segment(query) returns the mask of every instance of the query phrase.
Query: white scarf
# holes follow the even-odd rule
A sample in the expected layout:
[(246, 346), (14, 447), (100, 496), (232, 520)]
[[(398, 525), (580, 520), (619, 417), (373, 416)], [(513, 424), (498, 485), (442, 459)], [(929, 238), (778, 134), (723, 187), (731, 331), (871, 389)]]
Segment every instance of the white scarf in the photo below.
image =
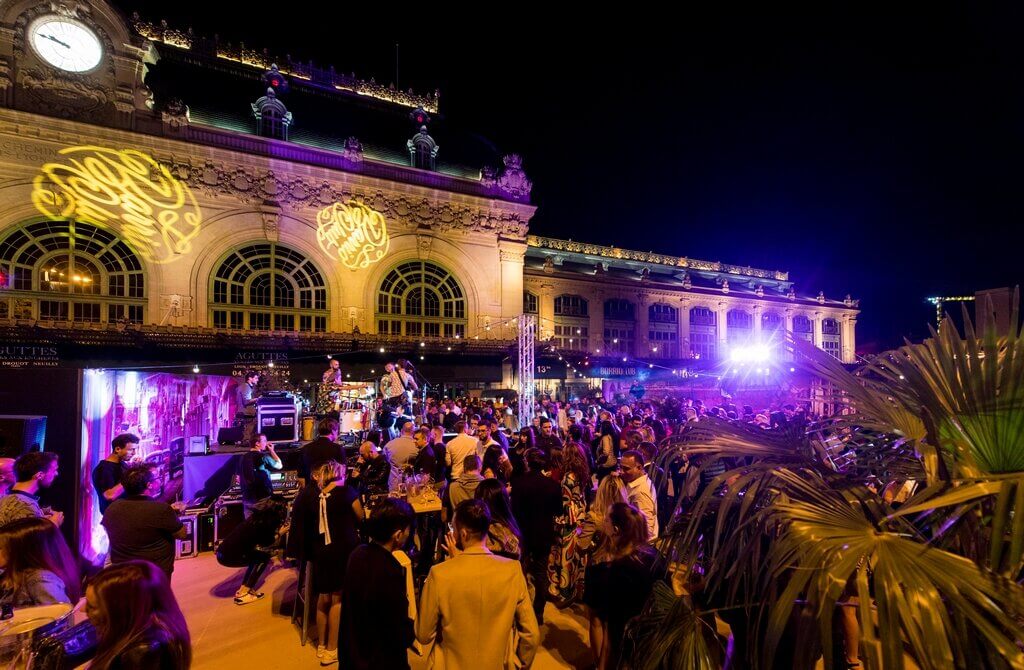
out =
[(321, 490), (319, 497), (319, 533), (324, 535), (324, 540), (325, 546), (329, 546), (332, 542), (329, 527), (326, 504), (331, 492), (330, 490)]

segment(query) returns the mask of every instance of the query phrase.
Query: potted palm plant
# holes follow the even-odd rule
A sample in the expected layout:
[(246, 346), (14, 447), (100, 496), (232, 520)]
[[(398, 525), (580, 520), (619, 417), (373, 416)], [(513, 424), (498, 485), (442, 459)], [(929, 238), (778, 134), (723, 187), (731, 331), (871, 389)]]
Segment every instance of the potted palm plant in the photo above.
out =
[[(628, 632), (634, 668), (846, 668), (1024, 668), (1024, 590), (1020, 582), (1024, 574), (1024, 341), (1015, 308), (1009, 333), (998, 335), (991, 315), (979, 334), (964, 311), (964, 332), (958, 332), (949, 319), (922, 344), (907, 343), (852, 370), (805, 342), (788, 341), (800, 366), (820, 378), (840, 412), (812, 430), (767, 431), (713, 419), (702, 420), (670, 439), (658, 455), (664, 473), (682, 458), (704, 472), (727, 465), (692, 501), (681, 497), (659, 545), (671, 569), (673, 588), (661, 584)], [(905, 501), (892, 492), (906, 480), (917, 482), (916, 491)]]

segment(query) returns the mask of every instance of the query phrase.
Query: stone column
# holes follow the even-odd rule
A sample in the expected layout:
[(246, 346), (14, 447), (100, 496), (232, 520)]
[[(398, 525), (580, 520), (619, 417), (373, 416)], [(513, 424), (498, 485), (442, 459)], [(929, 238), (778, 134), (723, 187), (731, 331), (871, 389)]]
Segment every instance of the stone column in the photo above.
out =
[[(794, 312), (792, 308), (788, 308), (784, 310), (784, 333), (783, 342), (788, 338), (794, 338), (793, 323)], [(784, 356), (785, 360), (793, 360), (793, 355), (787, 347), (785, 350)]]
[(690, 354), (690, 309), (689, 298), (680, 298), (678, 308), (677, 331), (677, 347), (676, 358), (689, 358)]
[(753, 330), (752, 328), (754, 344), (762, 344), (762, 323), (763, 305), (757, 304), (752, 307), (753, 326)]
[(717, 345), (716, 350), (718, 359), (723, 360), (728, 359), (727, 321), (727, 314), (729, 306), (725, 301), (717, 303), (716, 311)]
[(634, 336), (635, 346), (634, 356), (641, 357), (650, 357), (652, 343), (649, 339), (649, 297), (644, 293), (638, 292), (636, 297), (635, 332)]
[(523, 272), (526, 243), (501, 240), (499, 244), (500, 274), (500, 306), (502, 319), (509, 319), (517, 316), (523, 312)]
[(554, 330), (554, 287), (549, 284), (542, 284), (539, 295), (538, 316), (538, 323), (537, 340), (549, 340), (553, 336)]
[(855, 344), (855, 334), (856, 316), (848, 315), (843, 319), (842, 326), (841, 344), (842, 348), (842, 359), (844, 363), (849, 364), (856, 363)]
[(588, 301), (589, 317), (588, 333), (589, 343), (589, 351), (596, 352), (601, 349), (601, 355), (605, 355), (604, 328), (604, 317), (603, 296), (602, 292), (598, 291), (592, 294), (587, 296)]
[(814, 312), (813, 317), (813, 345), (818, 348), (823, 348), (823, 342), (822, 323), (823, 317), (821, 312)]

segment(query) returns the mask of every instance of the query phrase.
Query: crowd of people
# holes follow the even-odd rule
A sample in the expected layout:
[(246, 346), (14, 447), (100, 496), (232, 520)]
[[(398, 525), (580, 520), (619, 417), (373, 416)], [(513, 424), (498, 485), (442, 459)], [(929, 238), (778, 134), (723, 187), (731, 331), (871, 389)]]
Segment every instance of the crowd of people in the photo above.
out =
[[(673, 463), (667, 478), (657, 464), (659, 444), (707, 414), (767, 428), (807, 421), (803, 411), (792, 406), (773, 413), (686, 400), (608, 404), (590, 400), (565, 404), (545, 399), (538, 401), (531, 425), (517, 429), (510, 411), (499, 403), (466, 399), (431, 402), (418, 420), (400, 414), (383, 430), (370, 431), (350, 458), (338, 440), (338, 422), (328, 418), (318, 422), (316, 439), (300, 447), (298, 475), (303, 486), (291, 506), (271, 492), (270, 471), (282, 469), (282, 459), (260, 434), (239, 460), (238, 473), (243, 493), (244, 519), (217, 547), (216, 558), (225, 567), (245, 569), (233, 600), (240, 607), (264, 598), (258, 587), (275, 554), (297, 559), (311, 571), (318, 659), (322, 666), (407, 668), (407, 650), (439, 654), (448, 668), (529, 666), (538, 650), (546, 607), (579, 607), (588, 614), (594, 667), (617, 667), (628, 621), (641, 612), (659, 574), (656, 542), (679, 498), (696, 495), (702, 481), (693, 481), (686, 462)], [(53, 453), (34, 452), (0, 462), (0, 603), (14, 607), (83, 602), (99, 638), (93, 668), (188, 668), (191, 654), (188, 630), (169, 585), (174, 568), (174, 542), (186, 533), (176, 508), (161, 499), (163, 479), (155, 465), (132, 462), (138, 438), (125, 433), (114, 438), (110, 454), (94, 468), (92, 479), (110, 546), (107, 566), (98, 572), (74, 558), (59, 529), (64, 515), (39, 504), (39, 493), (53, 483), (60, 463)], [(439, 516), (417, 515), (401, 494), (413, 482), (436, 487), (442, 504)]]
[(32, 607), (66, 604), (69, 611), (84, 608), (97, 641), (88, 667), (93, 670), (130, 670), (150, 668), (188, 669), (192, 652), (187, 625), (169, 584), (174, 560), (174, 539), (184, 531), (174, 508), (158, 499), (163, 482), (150, 464), (128, 465), (138, 438), (127, 433), (114, 439), (111, 455), (92, 473), (111, 545), (110, 564), (100, 569), (83, 561), (71, 551), (60, 529), (64, 519), (63, 513), (39, 505), (39, 492), (51, 486), (60, 469), (57, 454), (35, 451), (0, 461), (0, 606), (6, 611)]
[[(595, 668), (613, 668), (619, 662), (627, 622), (641, 612), (659, 572), (656, 542), (679, 497), (696, 495), (702, 482), (690, 482), (687, 463), (674, 463), (670, 487), (655, 487), (659, 443), (707, 414), (767, 427), (806, 421), (802, 410), (789, 406), (771, 415), (733, 406), (705, 407), (700, 401), (632, 402), (613, 406), (591, 400), (567, 404), (541, 399), (531, 425), (518, 430), (508, 409), (493, 401), (447, 400), (429, 403), (418, 419), (400, 414), (383, 429), (368, 432), (353, 459), (345, 459), (334, 420), (324, 419), (317, 425), (318, 438), (301, 448), (300, 476), (306, 485), (292, 506), (288, 553), (308, 562), (317, 599), (316, 634), (321, 665), (407, 667), (403, 649), (432, 645), (450, 667), (502, 667), (506, 664), (529, 665), (537, 649), (547, 606), (584, 608), (590, 619), (590, 637)], [(425, 514), (417, 518), (399, 498), (411, 482), (432, 482), (441, 495), (440, 532), (430, 533), (431, 521)], [(369, 558), (383, 555), (382, 549), (401, 549), (414, 557), (419, 596), (409, 594), (397, 562), (370, 566)], [(372, 624), (375, 619), (390, 621), (386, 627)], [(410, 619), (410, 601), (418, 614)], [(374, 601), (373, 592), (388, 595)]]

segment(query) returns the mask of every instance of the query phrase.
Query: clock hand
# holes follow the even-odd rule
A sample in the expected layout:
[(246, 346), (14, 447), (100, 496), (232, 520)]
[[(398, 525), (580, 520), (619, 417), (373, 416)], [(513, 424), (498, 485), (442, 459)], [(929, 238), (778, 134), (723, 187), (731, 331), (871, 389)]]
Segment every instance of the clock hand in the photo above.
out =
[(39, 35), (44, 38), (52, 41), (70, 50), (70, 45), (60, 40), (53, 36), (44, 34)]

